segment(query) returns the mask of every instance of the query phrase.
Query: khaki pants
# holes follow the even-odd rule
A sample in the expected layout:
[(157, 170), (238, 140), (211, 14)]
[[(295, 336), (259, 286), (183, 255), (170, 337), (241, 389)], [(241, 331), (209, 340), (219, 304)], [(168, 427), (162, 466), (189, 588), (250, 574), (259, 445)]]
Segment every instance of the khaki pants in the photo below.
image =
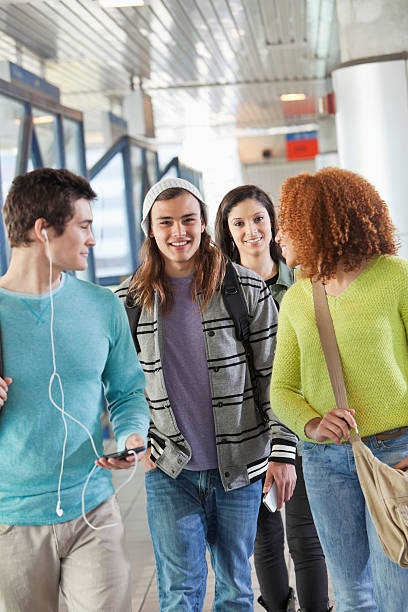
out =
[(124, 531), (116, 499), (111, 498), (87, 514), (87, 518), (92, 525), (99, 526), (120, 521), (118, 526), (96, 531), (88, 527), (82, 517), (60, 524), (27, 526), (0, 524), (0, 612), (57, 612), (59, 587), (69, 612), (129, 612), (131, 608), (130, 583), (130, 568), (124, 545)]

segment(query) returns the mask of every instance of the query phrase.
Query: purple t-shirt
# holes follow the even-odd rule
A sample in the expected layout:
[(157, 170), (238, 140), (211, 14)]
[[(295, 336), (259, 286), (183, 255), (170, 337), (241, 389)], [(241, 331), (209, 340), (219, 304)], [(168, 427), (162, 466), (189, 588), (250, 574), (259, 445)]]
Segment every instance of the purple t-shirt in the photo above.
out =
[(192, 301), (190, 295), (190, 287), (192, 275), (182, 278), (170, 278), (174, 299), (174, 305), (170, 312), (163, 317), (164, 333), (164, 352), (162, 361), (164, 378), (167, 392), (178, 427), (192, 449), (192, 457), (185, 469), (198, 470), (214, 469), (218, 467), (211, 393), (203, 330), (198, 304)]

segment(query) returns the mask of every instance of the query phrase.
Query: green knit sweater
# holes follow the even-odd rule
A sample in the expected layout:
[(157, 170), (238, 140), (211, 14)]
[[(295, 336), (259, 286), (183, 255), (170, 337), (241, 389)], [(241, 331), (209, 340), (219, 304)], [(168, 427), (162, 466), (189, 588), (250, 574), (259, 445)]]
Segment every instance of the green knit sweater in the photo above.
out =
[[(349, 404), (356, 411), (355, 415), (360, 435), (365, 436), (403, 426), (408, 425), (408, 260), (391, 256), (380, 256), (374, 258), (357, 278), (337, 297), (327, 296), (334, 325), (342, 363)], [(271, 406), (278, 417), (303, 440), (308, 440), (303, 430), (307, 422), (326, 413), (336, 407), (315, 321), (311, 284), (309, 279), (299, 281), (288, 290), (283, 300), (280, 311), (276, 350), (271, 383)]]

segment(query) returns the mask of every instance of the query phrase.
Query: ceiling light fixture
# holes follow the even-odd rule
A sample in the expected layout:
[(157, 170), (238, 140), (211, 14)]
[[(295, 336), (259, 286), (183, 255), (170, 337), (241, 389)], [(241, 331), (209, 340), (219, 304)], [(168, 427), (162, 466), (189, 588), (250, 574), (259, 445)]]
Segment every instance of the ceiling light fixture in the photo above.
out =
[(284, 94), (280, 95), (280, 100), (283, 102), (298, 101), (305, 100), (306, 98), (306, 94), (302, 93), (295, 93), (291, 94)]
[(33, 124), (44, 124), (53, 123), (55, 118), (53, 115), (43, 115), (45, 116), (41, 116), (33, 117)]
[(131, 7), (144, 6), (144, 0), (99, 0), (100, 6), (104, 8), (112, 8)]

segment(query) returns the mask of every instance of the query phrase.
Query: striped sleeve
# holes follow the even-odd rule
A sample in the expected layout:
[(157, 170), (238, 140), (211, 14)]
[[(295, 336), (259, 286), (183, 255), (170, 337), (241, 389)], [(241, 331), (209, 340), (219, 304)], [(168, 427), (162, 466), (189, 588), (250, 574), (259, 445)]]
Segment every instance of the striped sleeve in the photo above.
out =
[(274, 354), (275, 350), (278, 318), (278, 313), (273, 299), (267, 286), (262, 281), (256, 302), (251, 313), (250, 330), (250, 341), (254, 355), (255, 366), (257, 373), (257, 383), (263, 409), (268, 416), (272, 446), (270, 461), (295, 464), (296, 448), (298, 437), (281, 422), (272, 410), (270, 403), (270, 381)]

